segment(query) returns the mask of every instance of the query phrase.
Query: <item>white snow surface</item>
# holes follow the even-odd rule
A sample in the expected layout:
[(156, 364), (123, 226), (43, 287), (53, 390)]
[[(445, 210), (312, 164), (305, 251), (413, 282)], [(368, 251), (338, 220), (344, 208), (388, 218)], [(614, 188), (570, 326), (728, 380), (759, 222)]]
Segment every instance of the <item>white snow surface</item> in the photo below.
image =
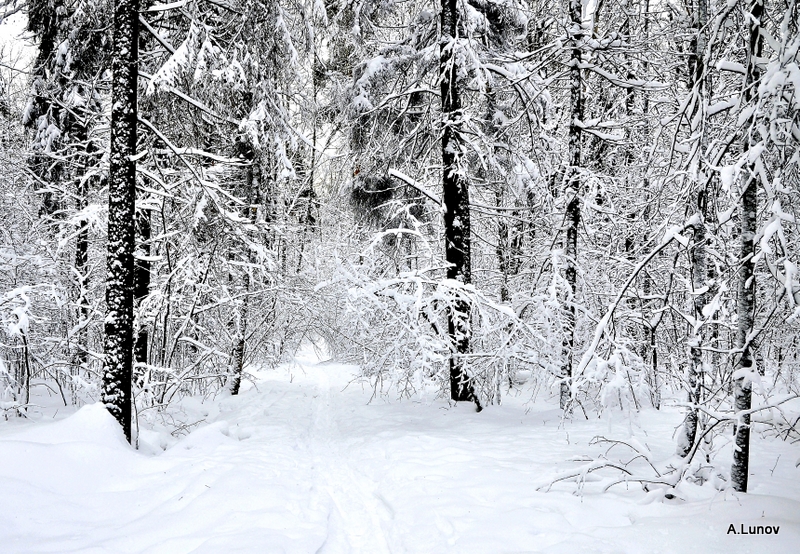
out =
[[(256, 382), (237, 397), (220, 396), (212, 400), (185, 399), (169, 417), (172, 425), (183, 421), (186, 430), (176, 438), (163, 430), (141, 430), (141, 450), (130, 449), (112, 417), (99, 404), (89, 405), (62, 419), (12, 420), (0, 425), (0, 553), (370, 553), (679, 553), (800, 552), (800, 475), (797, 445), (754, 435), (749, 495), (684, 483), (671, 500), (645, 493), (638, 484), (616, 486), (604, 493), (587, 486), (578, 494), (574, 483), (558, 483), (547, 492), (538, 489), (553, 476), (576, 465), (570, 458), (604, 452), (588, 444), (595, 435), (631, 437), (650, 448), (655, 458), (668, 458), (674, 450), (673, 430), (682, 421), (678, 409), (643, 411), (632, 425), (619, 419), (562, 421), (553, 403), (508, 395), (502, 406), (491, 406), (479, 414), (467, 405), (450, 406), (443, 400), (418, 401), (372, 398), (372, 389), (352, 381), (355, 367), (320, 362), (308, 354), (291, 367), (256, 373)], [(729, 524), (781, 526), (778, 535), (727, 535)]]

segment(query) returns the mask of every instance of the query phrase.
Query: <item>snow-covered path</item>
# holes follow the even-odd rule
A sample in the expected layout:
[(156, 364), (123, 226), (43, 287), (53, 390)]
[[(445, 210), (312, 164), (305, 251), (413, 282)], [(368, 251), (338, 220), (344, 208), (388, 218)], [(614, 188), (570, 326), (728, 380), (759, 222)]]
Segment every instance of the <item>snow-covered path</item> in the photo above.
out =
[[(353, 368), (301, 359), (299, 368), (263, 373), (255, 388), (213, 402), (183, 401), (183, 413), (174, 414), (193, 431), (178, 441), (151, 431), (142, 433), (143, 452), (130, 451), (107, 412), (89, 405), (70, 417), (53, 423), (8, 423), (0, 426), (0, 553), (54, 552), (146, 553), (330, 553), (661, 552), (800, 552), (800, 472), (793, 467), (798, 457), (797, 445), (759, 439), (754, 448), (752, 494), (742, 495), (716, 491), (710, 486), (686, 488), (687, 499), (649, 502), (638, 486), (616, 487), (610, 493), (574, 495), (574, 484), (558, 486), (547, 494), (536, 489), (557, 471), (574, 466), (573, 456), (598, 452), (587, 444), (595, 434), (626, 435), (625, 425), (599, 421), (559, 422), (558, 411), (543, 405), (528, 406), (515, 397), (478, 415), (467, 406), (449, 407), (443, 402), (389, 402), (379, 398), (370, 403), (371, 391), (355, 383), (346, 388)], [(671, 434), (679, 413), (642, 412), (636, 434), (658, 457), (666, 458), (673, 447)], [(727, 534), (729, 525), (780, 525), (779, 535), (747, 536)], [(157, 455), (146, 451), (159, 451), (159, 441), (170, 448)]]

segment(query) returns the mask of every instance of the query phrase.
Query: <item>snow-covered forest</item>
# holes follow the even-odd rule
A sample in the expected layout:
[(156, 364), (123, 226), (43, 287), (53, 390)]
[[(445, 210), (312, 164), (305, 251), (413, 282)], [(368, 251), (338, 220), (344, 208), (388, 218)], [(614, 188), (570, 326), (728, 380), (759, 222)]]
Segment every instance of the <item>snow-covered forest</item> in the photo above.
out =
[(795, 0), (0, 0), (0, 552), (706, 552), (797, 551), (800, 537), (800, 6)]

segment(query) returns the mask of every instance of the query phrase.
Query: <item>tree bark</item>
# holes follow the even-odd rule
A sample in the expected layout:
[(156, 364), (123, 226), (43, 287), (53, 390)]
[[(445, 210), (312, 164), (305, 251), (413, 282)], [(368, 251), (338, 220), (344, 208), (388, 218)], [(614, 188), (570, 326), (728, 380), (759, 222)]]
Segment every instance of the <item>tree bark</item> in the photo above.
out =
[(131, 388), (133, 352), (133, 305), (135, 226), (135, 193), (136, 167), (132, 157), (136, 151), (137, 127), (138, 0), (117, 0), (115, 5), (112, 68), (111, 148), (110, 153), (108, 239), (106, 296), (107, 312), (105, 323), (105, 353), (102, 398), (108, 410), (122, 426), (126, 439), (131, 442), (131, 413), (132, 409)]
[[(247, 331), (247, 322), (249, 315), (249, 298), (251, 286), (251, 279), (250, 274), (251, 268), (255, 261), (252, 248), (246, 244), (247, 253), (246, 258), (248, 262), (242, 281), (242, 286), (244, 293), (241, 306), (238, 311), (237, 318), (237, 333), (232, 354), (232, 364), (231, 395), (238, 395), (240, 388), (243, 370)], [(247, 170), (247, 183), (248, 205), (246, 214), (252, 225), (257, 222), (258, 207), (261, 202), (260, 189), (261, 174), (258, 160), (254, 158), (252, 151), (249, 151), (251, 164)]]
[[(86, 368), (88, 357), (87, 331), (86, 326), (89, 316), (89, 301), (87, 297), (89, 281), (88, 268), (89, 230), (85, 221), (81, 220), (79, 223), (81, 227), (77, 235), (74, 263), (76, 277), (75, 282), (76, 291), (77, 323), (79, 327), (74, 363), (73, 375), (79, 375), (81, 370)], [(88, 205), (89, 182), (84, 174), (77, 177), (76, 204), (76, 210), (81, 213)], [(81, 128), (78, 138), (82, 141), (86, 141), (88, 133), (85, 128)], [(87, 146), (87, 154), (84, 158), (83, 171), (87, 172), (89, 168), (88, 143)]]
[(704, 382), (703, 352), (702, 348), (705, 338), (702, 311), (706, 304), (707, 295), (704, 291), (707, 281), (707, 239), (706, 232), (708, 179), (704, 155), (707, 144), (705, 129), (705, 110), (710, 94), (704, 56), (705, 48), (703, 32), (707, 19), (707, 0), (696, 0), (693, 9), (693, 28), (692, 51), (689, 61), (690, 88), (694, 97), (694, 108), (692, 116), (692, 135), (699, 137), (690, 163), (697, 176), (695, 199), (695, 222), (693, 226), (693, 243), (691, 251), (691, 276), (693, 300), (693, 315), (696, 322), (690, 329), (690, 357), (687, 378), (688, 400), (689, 406), (685, 417), (683, 432), (678, 445), (678, 454), (683, 457), (689, 453), (696, 439), (699, 419), (698, 407)]
[(564, 253), (566, 261), (564, 276), (567, 286), (562, 305), (564, 317), (564, 336), (562, 342), (562, 358), (560, 396), (560, 407), (564, 410), (568, 408), (571, 398), (571, 387), (576, 315), (574, 302), (577, 289), (577, 238), (581, 215), (581, 204), (579, 195), (582, 161), (582, 131), (581, 127), (584, 114), (584, 102), (582, 77), (580, 67), (582, 42), (584, 37), (584, 30), (582, 20), (582, 4), (580, 0), (570, 0), (570, 33), (571, 37), (570, 84), (570, 97), (571, 115), (568, 136), (568, 148), (569, 164), (565, 177), (564, 199), (566, 203)]
[[(443, 202), (444, 208), (445, 254), (448, 265), (446, 277), (466, 285), (471, 282), (469, 189), (461, 161), (465, 146), (462, 134), (462, 107), (459, 86), (457, 80), (459, 66), (455, 50), (457, 46), (460, 18), (457, 0), (441, 0), (440, 72), (442, 120)], [(455, 401), (478, 401), (466, 370), (464, 357), (470, 350), (471, 329), (470, 324), (470, 305), (464, 298), (457, 298), (448, 309), (448, 334), (453, 350), (449, 360), (451, 399)]]
[[(149, 295), (151, 272), (151, 262), (147, 259), (140, 259), (135, 262), (134, 287), (135, 285), (134, 297), (137, 308), (141, 306), (141, 302)], [(147, 325), (142, 319), (141, 313), (136, 340), (134, 354), (135, 364), (148, 365), (149, 343), (149, 333)], [(138, 240), (143, 255), (149, 258), (151, 251), (150, 247), (151, 231), (150, 211), (144, 210), (137, 213)]]
[[(656, 409), (660, 409), (661, 403), (661, 395), (658, 371), (658, 355), (656, 337), (656, 330), (652, 325), (650, 318), (645, 317), (643, 323), (644, 343), (642, 351), (644, 360), (649, 360), (650, 373), (648, 379), (650, 390), (651, 402)], [(646, 135), (649, 141), (650, 134), (649, 111), (649, 92), (644, 92), (642, 100), (642, 111), (647, 131)], [(643, 0), (643, 32), (645, 41), (649, 41), (649, 16), (650, 0)], [(645, 271), (643, 277), (642, 289), (646, 297), (650, 296), (653, 286), (652, 278), (649, 272)], [(643, 188), (651, 198), (650, 187), (650, 168), (645, 168), (643, 183)], [(651, 218), (652, 203), (648, 202), (643, 215), (647, 219)], [(646, 58), (643, 62), (643, 72), (645, 76), (649, 75), (649, 68), (650, 62)], [(642, 309), (643, 316), (646, 312), (643, 304)]]
[[(731, 472), (732, 485), (735, 491), (747, 492), (749, 472), (750, 415), (740, 413), (751, 409), (751, 394), (752, 386), (750, 374), (753, 370), (753, 353), (749, 338), (754, 329), (755, 291), (754, 263), (757, 204), (758, 174), (755, 170), (755, 162), (750, 162), (742, 179), (743, 191), (740, 202), (741, 247), (738, 276), (737, 337), (737, 349), (742, 350), (735, 367), (734, 380), (734, 400), (737, 423), (735, 427), (735, 442)], [(760, 30), (764, 7), (763, 0), (751, 0), (750, 9), (748, 46), (744, 93), (745, 107), (755, 98), (754, 85), (760, 77), (758, 59), (761, 55), (763, 40)], [(754, 128), (754, 114), (747, 119), (743, 149), (745, 156), (759, 141)]]

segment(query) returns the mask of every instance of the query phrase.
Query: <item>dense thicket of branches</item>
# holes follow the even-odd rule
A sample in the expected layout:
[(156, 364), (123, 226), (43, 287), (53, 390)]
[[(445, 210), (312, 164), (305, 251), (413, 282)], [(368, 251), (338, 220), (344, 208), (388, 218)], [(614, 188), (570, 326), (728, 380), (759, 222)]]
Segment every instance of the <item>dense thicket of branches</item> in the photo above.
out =
[[(667, 397), (687, 411), (675, 450), (687, 463), (712, 457), (716, 435), (736, 427), (734, 487), (745, 491), (749, 428), (757, 421), (796, 438), (797, 430), (772, 406), (800, 392), (800, 293), (798, 213), (800, 202), (800, 14), (795, 0), (653, 2), (649, 0), (457, 0), (366, 3), (189, 0), (171, 4), (143, 3), (139, 20), (138, 141), (130, 162), (136, 166), (135, 258), (133, 375), (134, 415), (152, 417), (180, 395), (236, 392), (251, 367), (288, 361), (303, 340), (323, 341), (333, 356), (357, 362), (376, 390), (403, 396), (432, 393), (485, 406), (520, 391), (557, 397), (566, 416), (656, 407)], [(19, 76), (3, 68), (3, 241), (0, 253), (0, 393), (5, 416), (24, 415), (34, 387), (60, 392), (65, 403), (87, 402), (101, 394), (103, 325), (109, 325), (103, 257), (116, 238), (106, 221), (116, 221), (110, 128), (112, 112), (112, 4), (103, 0), (27, 0), (28, 36), (36, 51), (22, 101)]]

